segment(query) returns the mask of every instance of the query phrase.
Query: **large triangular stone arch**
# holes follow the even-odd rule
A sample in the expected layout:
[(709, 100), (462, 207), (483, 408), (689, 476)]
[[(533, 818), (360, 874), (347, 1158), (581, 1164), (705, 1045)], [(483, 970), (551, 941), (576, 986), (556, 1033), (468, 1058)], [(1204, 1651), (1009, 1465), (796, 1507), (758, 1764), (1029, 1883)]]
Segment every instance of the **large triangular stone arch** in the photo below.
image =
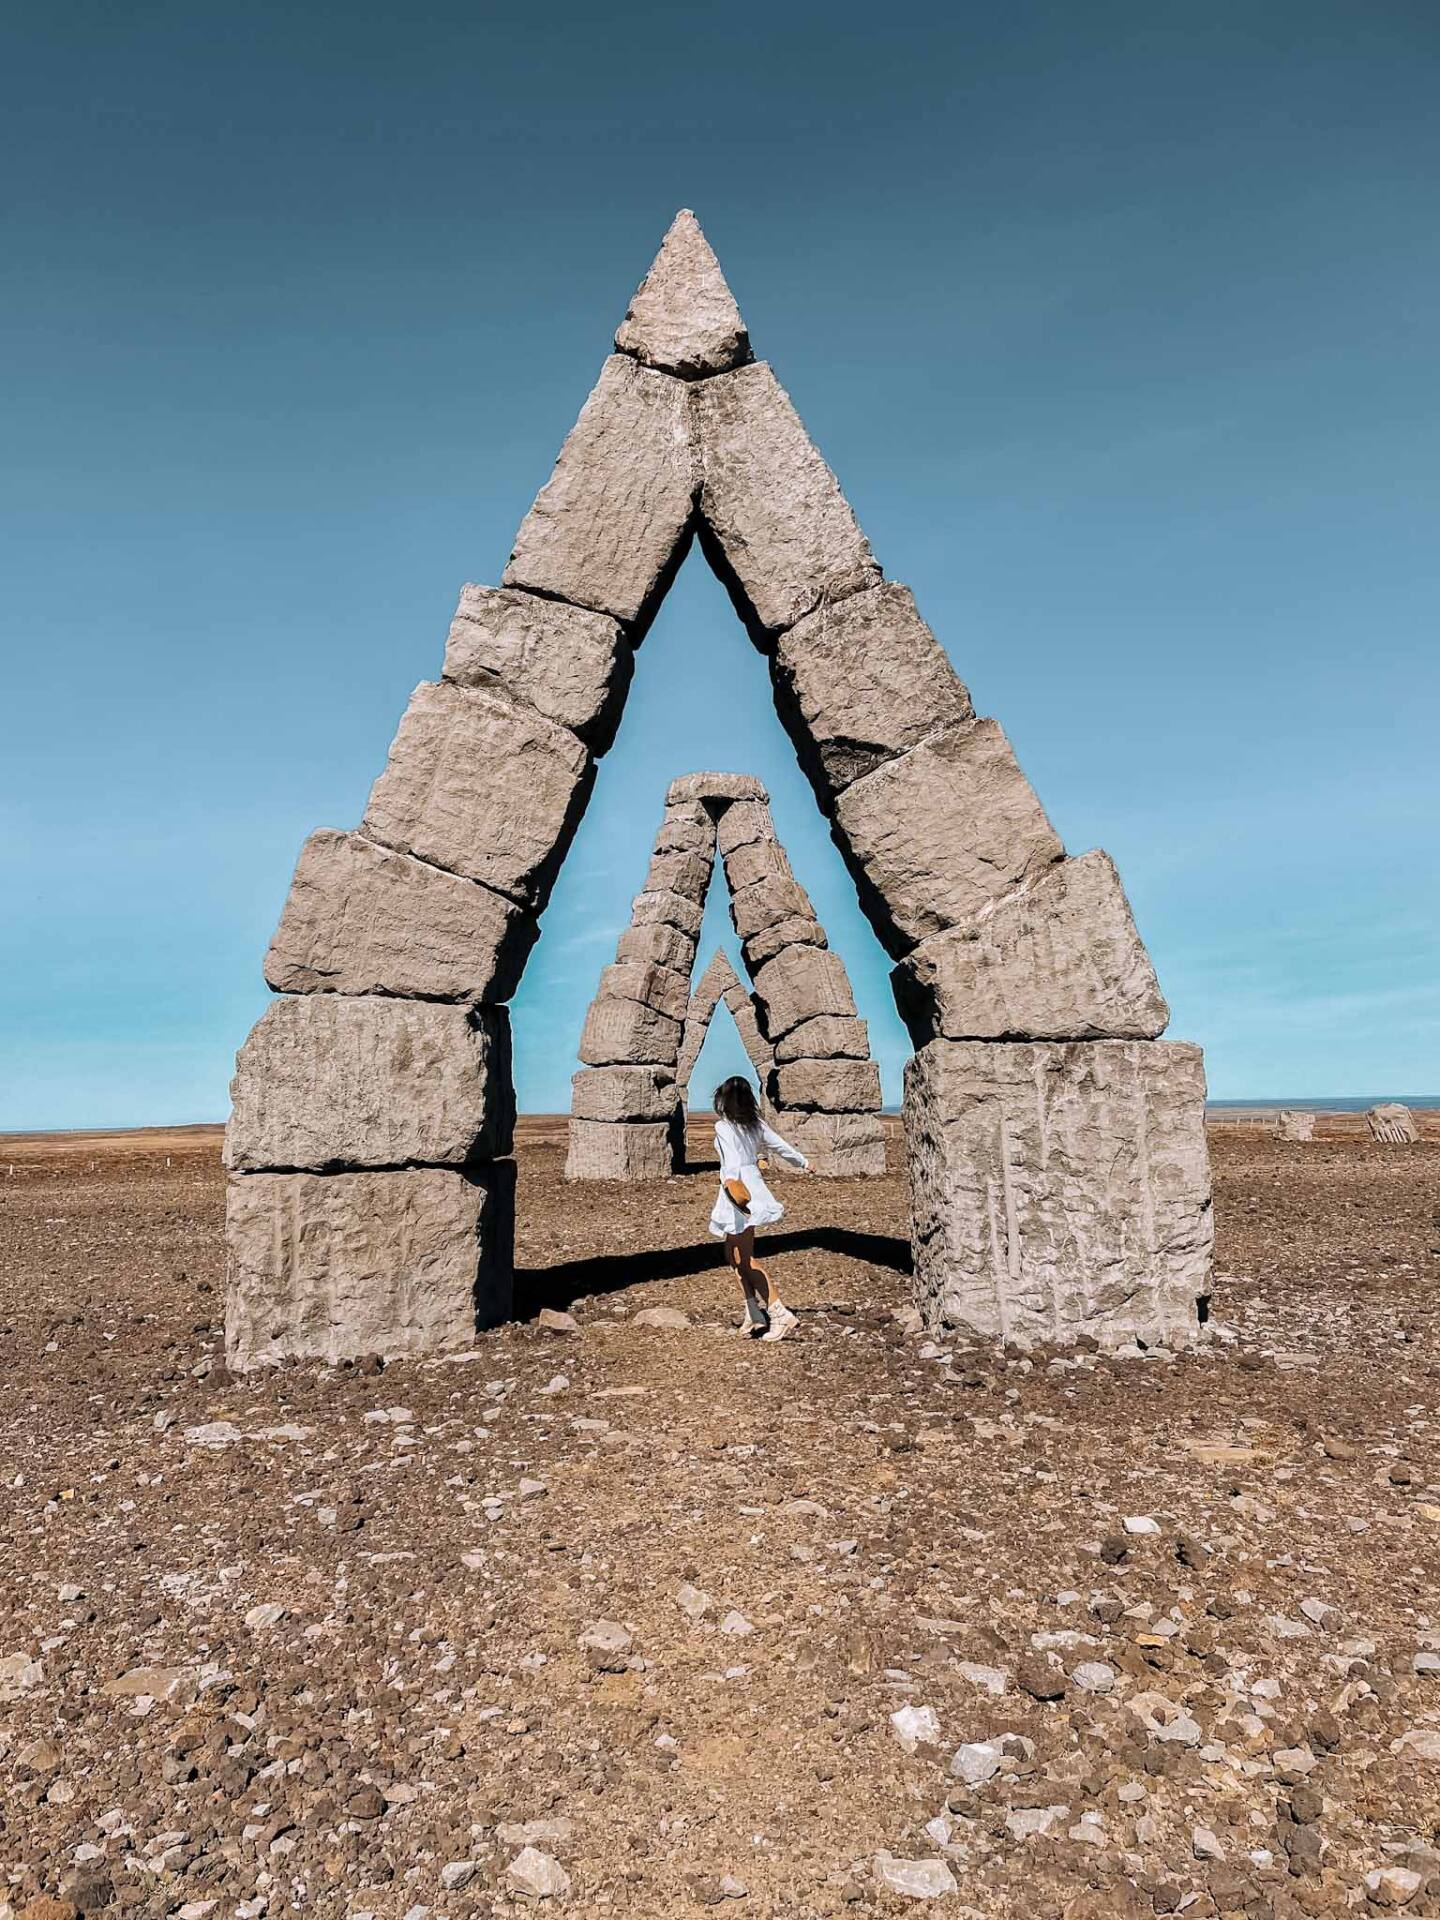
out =
[(463, 1345), (510, 1304), (513, 1104), (505, 1007), (621, 712), (638, 643), (696, 534), (770, 668), (778, 707), (876, 933), (896, 964), (896, 990), (918, 1051), (906, 1076), (906, 1124), (917, 1298), (930, 1323), (1009, 1340), (1189, 1341), (1208, 1285), (1211, 1225), (1200, 1050), (1157, 1041), (1169, 1017), (1112, 864), (1098, 852), (1070, 861), (996, 722), (981, 717), (905, 587), (885, 581), (852, 512), (770, 368), (753, 359), (745, 325), (693, 214), (680, 213), (630, 307), (596, 385), (519, 533), (500, 588), (465, 588), (439, 680), (416, 689), (358, 831), (307, 840), (265, 974), (280, 994), (239, 1055), (229, 1132), (227, 1347), (233, 1363)]

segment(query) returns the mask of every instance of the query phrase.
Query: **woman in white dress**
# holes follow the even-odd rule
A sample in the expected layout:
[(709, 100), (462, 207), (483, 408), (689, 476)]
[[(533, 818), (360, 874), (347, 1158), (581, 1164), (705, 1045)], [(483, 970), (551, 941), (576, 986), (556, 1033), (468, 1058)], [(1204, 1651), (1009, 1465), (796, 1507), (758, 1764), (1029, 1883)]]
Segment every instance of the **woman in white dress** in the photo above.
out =
[(753, 1262), (755, 1229), (780, 1221), (785, 1210), (763, 1179), (759, 1166), (761, 1154), (768, 1151), (803, 1171), (808, 1165), (806, 1158), (762, 1121), (754, 1091), (747, 1080), (736, 1075), (717, 1088), (713, 1099), (717, 1118), (715, 1141), (720, 1160), (720, 1185), (709, 1223), (709, 1232), (725, 1241), (727, 1261), (736, 1268), (744, 1293), (746, 1313), (744, 1328), (751, 1336), (774, 1342), (784, 1338), (796, 1324), (796, 1317), (782, 1302), (766, 1270)]

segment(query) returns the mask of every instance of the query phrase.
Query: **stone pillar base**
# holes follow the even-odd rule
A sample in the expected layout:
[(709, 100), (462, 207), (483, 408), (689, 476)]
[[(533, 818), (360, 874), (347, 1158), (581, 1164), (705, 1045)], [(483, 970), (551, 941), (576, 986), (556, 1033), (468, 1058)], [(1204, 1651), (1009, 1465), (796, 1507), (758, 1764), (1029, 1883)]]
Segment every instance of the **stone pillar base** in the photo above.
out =
[(609, 1122), (572, 1118), (569, 1125), (569, 1147), (565, 1168), (565, 1179), (573, 1181), (596, 1180), (623, 1180), (629, 1182), (668, 1178), (676, 1166), (676, 1137), (681, 1123), (678, 1119), (650, 1122)]
[(807, 1156), (812, 1174), (821, 1177), (879, 1177), (886, 1172), (885, 1129), (878, 1113), (844, 1113), (802, 1112), (774, 1109), (770, 1123), (781, 1136)]
[(1153, 1041), (994, 1043), (935, 1040), (918, 1052), (906, 1071), (904, 1104), (917, 1303), (933, 1331), (947, 1327), (1015, 1345), (1068, 1345), (1089, 1334), (1108, 1350), (1136, 1339), (1146, 1344), (1184, 1346), (1199, 1335), (1201, 1301), (1209, 1292), (1213, 1233), (1202, 1051), (1194, 1045)]
[(514, 1162), (498, 1161), (463, 1172), (437, 1168), (339, 1173), (267, 1172), (232, 1174), (227, 1186), (227, 1362), (236, 1371), (298, 1358), (333, 1362), (370, 1354), (397, 1357), (461, 1349), (473, 1344), (477, 1328), (500, 1323), (511, 1315), (513, 1286)]

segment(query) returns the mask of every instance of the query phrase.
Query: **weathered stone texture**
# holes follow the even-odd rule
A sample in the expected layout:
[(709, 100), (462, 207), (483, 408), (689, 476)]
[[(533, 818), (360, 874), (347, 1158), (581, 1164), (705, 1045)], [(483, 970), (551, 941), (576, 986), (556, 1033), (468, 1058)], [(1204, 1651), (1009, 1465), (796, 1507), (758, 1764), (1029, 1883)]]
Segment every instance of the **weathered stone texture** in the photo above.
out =
[(672, 224), (615, 337), (616, 349), (633, 355), (641, 362), (687, 379), (720, 373), (747, 362), (751, 355), (746, 328), (719, 265), (693, 213), (683, 208)]
[(662, 967), (679, 972), (688, 978), (693, 966), (695, 954), (695, 938), (661, 920), (626, 928), (617, 944), (617, 961), (631, 962)]
[(738, 849), (753, 842), (775, 837), (767, 800), (736, 801), (719, 813), (716, 822), (716, 839), (719, 852), (728, 859)]
[(1064, 851), (997, 722), (984, 718), (939, 734), (848, 787), (837, 800), (833, 823), (837, 840), (861, 886), (862, 903), (886, 949), (897, 959), (927, 936), (974, 919), (995, 899), (1036, 878)]
[(880, 571), (832, 473), (812, 444), (789, 399), (767, 364), (758, 363), (701, 383), (693, 391), (703, 464), (702, 539), (734, 581), (756, 627), (771, 632), (791, 626), (824, 600), (838, 598), (878, 582)]
[(675, 1110), (677, 1098), (677, 1079), (668, 1069), (656, 1066), (614, 1066), (579, 1070), (572, 1078), (572, 1116), (594, 1122), (669, 1121)]
[(470, 688), (502, 688), (602, 751), (612, 743), (632, 674), (633, 654), (614, 620), (602, 614), (514, 589), (466, 584), (449, 631), (443, 668), (445, 680)]
[(366, 837), (482, 883), (528, 907), (542, 906), (588, 795), (593, 762), (574, 734), (496, 692), (466, 689), (445, 683), (424, 683), (414, 692), (391, 749), (387, 766), (373, 787), (361, 830)]
[(678, 929), (693, 943), (698, 940), (703, 920), (703, 904), (668, 891), (641, 893), (633, 900), (631, 926), (637, 928), (659, 923)]
[(1137, 1337), (1148, 1344), (1188, 1344), (1198, 1334), (1196, 1299), (1208, 1293), (1213, 1228), (1204, 1116), (1205, 1087), (1201, 1052), (1194, 1046), (1161, 1042), (979, 1043), (936, 1040), (916, 1054), (906, 1073), (905, 1116), (918, 1301), (932, 1329), (950, 1326), (999, 1341), (1068, 1344), (1089, 1334), (1108, 1350)]
[(830, 1015), (822, 1015), (802, 1022), (786, 1034), (776, 1047), (775, 1056), (778, 1063), (804, 1059), (838, 1059), (869, 1060), (868, 1025), (863, 1019)]
[(1276, 1134), (1279, 1139), (1291, 1143), (1308, 1143), (1314, 1141), (1316, 1118), (1314, 1111), (1283, 1109), (1276, 1113)]
[(716, 842), (716, 823), (711, 813), (699, 801), (666, 808), (654, 848), (654, 853), (699, 853), (707, 856), (712, 865)]
[(883, 1121), (878, 1114), (831, 1114), (819, 1112), (788, 1112), (776, 1115), (774, 1125), (783, 1137), (807, 1156), (811, 1172), (821, 1177), (875, 1177), (886, 1171), (886, 1153)]
[(685, 383), (617, 354), (610, 358), (562, 448), (553, 473), (522, 523), (504, 578), (505, 586), (530, 587), (633, 623), (646, 613), (686, 541), (699, 474)]
[(771, 1077), (770, 1092), (775, 1105), (786, 1110), (812, 1109), (835, 1113), (879, 1112), (881, 1103), (879, 1067), (871, 1060), (839, 1059), (797, 1059), (777, 1067)]
[(822, 1014), (855, 1016), (856, 1010), (846, 972), (839, 956), (825, 949), (790, 946), (755, 972), (753, 982), (755, 1003), (763, 1034), (773, 1045), (800, 1022)]
[(586, 1065), (651, 1064), (673, 1068), (677, 1058), (681, 1027), (680, 1020), (658, 1012), (652, 1008), (629, 999), (596, 998), (588, 1010), (579, 1047), (579, 1057)]
[(690, 999), (688, 976), (664, 967), (623, 960), (611, 964), (602, 970), (597, 997), (627, 999), (639, 1002), (677, 1021), (685, 1018)]
[(236, 1170), (277, 1169), (377, 1168), (415, 1163), (458, 1167), (510, 1151), (514, 1116), (508, 1020), (506, 1011), (369, 996), (311, 995), (276, 999), (254, 1028), (237, 1057), (225, 1151), (226, 1164)]
[(766, 879), (781, 878), (794, 881), (793, 871), (783, 849), (775, 839), (757, 839), (733, 850), (724, 857), (724, 866), (727, 883), (733, 893)]
[(793, 946), (808, 946), (823, 950), (828, 944), (823, 926), (811, 915), (786, 918), (745, 939), (742, 946), (742, 953), (747, 970), (753, 978), (760, 968), (787, 948)]
[(501, 1002), (511, 997), (539, 930), (534, 920), (510, 900), (473, 881), (387, 849), (356, 834), (323, 829), (311, 834), (303, 846), (282, 916), (264, 963), (265, 981), (278, 992), (303, 993), (323, 991)]
[(749, 940), (786, 919), (814, 919), (813, 907), (804, 889), (794, 880), (775, 875), (762, 879), (730, 896), (731, 923), (742, 940)]
[(643, 891), (652, 892), (673, 892), (703, 905), (711, 880), (714, 860), (706, 854), (698, 851), (689, 853), (671, 852), (657, 852), (652, 856)]
[(1137, 932), (1119, 876), (1108, 856), (1099, 850), (1050, 866), (1028, 889), (1000, 901), (978, 921), (931, 937), (911, 952), (891, 974), (896, 1000), (917, 1047), (938, 1035), (951, 1039), (1052, 1038), (1154, 1038), (1164, 1031), (1169, 1015), (1147, 952)]
[(569, 1146), (564, 1177), (573, 1180), (597, 1180), (608, 1179), (632, 1181), (667, 1178), (674, 1169), (674, 1128), (667, 1123), (607, 1123), (572, 1117), (569, 1130)]
[(1369, 1109), (1366, 1115), (1367, 1127), (1372, 1139), (1384, 1144), (1413, 1144), (1418, 1142), (1420, 1137), (1418, 1125), (1411, 1110), (1400, 1102), (1385, 1102)]
[(477, 1329), (509, 1318), (513, 1280), (514, 1163), (502, 1160), (464, 1173), (430, 1168), (388, 1172), (232, 1174), (227, 1187), (227, 1249), (226, 1359), (236, 1371), (298, 1358), (334, 1362), (375, 1353), (391, 1357), (462, 1349), (472, 1344)]
[(667, 790), (666, 807), (688, 802), (707, 801), (725, 805), (740, 802), (768, 803), (768, 793), (763, 783), (754, 776), (713, 771), (703, 771), (675, 778)]
[(818, 609), (779, 637), (772, 663), (777, 700), (824, 805), (855, 781), (934, 733), (974, 718), (969, 695), (916, 607), (909, 589), (897, 583), (885, 583)]

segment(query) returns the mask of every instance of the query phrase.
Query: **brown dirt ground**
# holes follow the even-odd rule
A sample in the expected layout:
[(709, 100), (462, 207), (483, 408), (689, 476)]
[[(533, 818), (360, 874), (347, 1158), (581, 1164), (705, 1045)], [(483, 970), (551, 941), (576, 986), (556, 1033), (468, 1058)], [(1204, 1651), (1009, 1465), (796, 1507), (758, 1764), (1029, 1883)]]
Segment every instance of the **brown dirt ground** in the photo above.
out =
[[(912, 1904), (876, 1886), (875, 1854), (945, 1860), (959, 1887), (935, 1911), (1023, 1917), (1369, 1911), (1364, 1875), (1388, 1868), (1411, 1913), (1439, 1913), (1440, 1636), (1440, 1454), (1433, 1406), (1440, 1372), (1440, 1142), (1389, 1150), (1349, 1137), (1290, 1147), (1255, 1132), (1216, 1130), (1219, 1338), (1199, 1357), (1051, 1362), (929, 1348), (893, 1317), (906, 1298), (903, 1180), (784, 1183), (791, 1216), (767, 1244), (801, 1330), (781, 1346), (755, 1346), (730, 1330), (737, 1302), (704, 1230), (713, 1172), (640, 1189), (562, 1183), (563, 1122), (522, 1127), (520, 1257), (523, 1306), (573, 1306), (579, 1335), (508, 1326), (459, 1362), (285, 1371), (237, 1382), (221, 1366), (223, 1196), (216, 1129), (0, 1142), (0, 1912), (108, 1911), (220, 1919), (294, 1913), (442, 1920), (522, 1910), (505, 1872), (528, 1836), (570, 1876), (560, 1911), (623, 1915), (892, 1913)], [(950, 1770), (956, 1747), (1010, 1734), (995, 1777), (971, 1789)], [(890, 1716), (905, 1706), (933, 1708), (940, 1742), (904, 1752)], [(683, 1332), (636, 1327), (634, 1312), (663, 1302), (691, 1315)], [(629, 1645), (596, 1653), (579, 1642), (598, 1620), (623, 1624)], [(1044, 1702), (1018, 1684), (1040, 1661), (1065, 1692)], [(1085, 1661), (1114, 1670), (1110, 1692), (1084, 1692), (1072, 1674)], [(1158, 1692), (1150, 1717), (1189, 1716), (1160, 1740), (1131, 1702)], [(695, 1621), (676, 1602), (686, 1582), (713, 1599)]]

